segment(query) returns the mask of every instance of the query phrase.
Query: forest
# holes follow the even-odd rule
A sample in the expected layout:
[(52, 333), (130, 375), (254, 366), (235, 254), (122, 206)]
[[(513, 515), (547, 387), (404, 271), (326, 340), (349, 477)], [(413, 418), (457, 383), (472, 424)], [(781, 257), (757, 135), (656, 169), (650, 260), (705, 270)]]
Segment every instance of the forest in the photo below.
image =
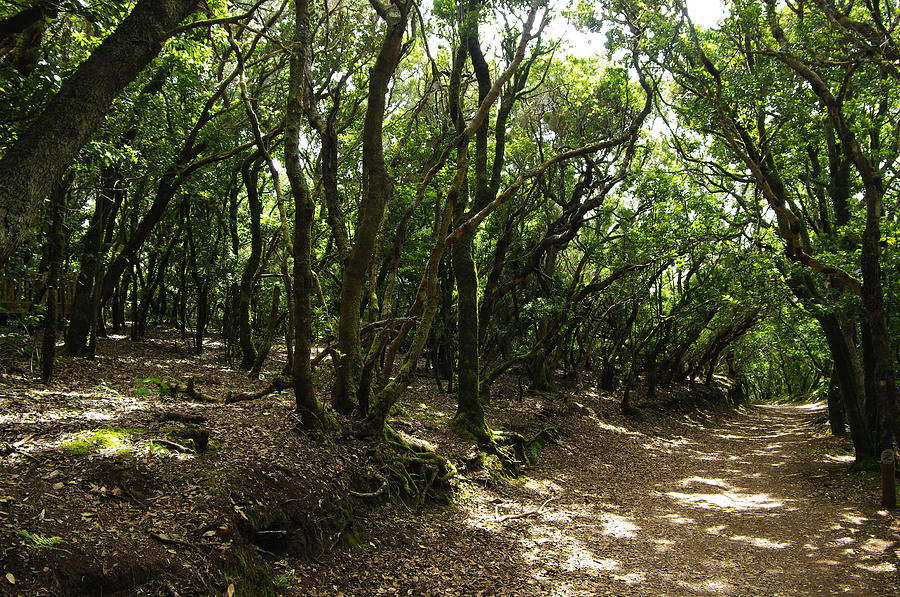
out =
[[(747, 493), (760, 451), (798, 450), (782, 464), (821, 514), (862, 519), (877, 562), (826, 566), (835, 586), (885, 596), (897, 588), (894, 450), (900, 437), (895, 370), (900, 359), (900, 10), (889, 0), (730, 0), (718, 21), (680, 0), (493, 0), (0, 0), (0, 469), (1, 595), (337, 595), (342, 594), (547, 595), (655, 594), (669, 582), (655, 572), (630, 573), (630, 555), (577, 579), (521, 575), (545, 555), (503, 570), (504, 585), (425, 576), (426, 563), (390, 580), (384, 574), (419, 557), (369, 539), (395, 533), (436, 561), (423, 529), (458, 539), (459, 550), (515, 551), (509, 528), (530, 529), (566, 503), (559, 473), (516, 511), (539, 470), (567, 471), (579, 500), (599, 482), (597, 468), (611, 467), (624, 495), (662, 495), (696, 508), (698, 494), (639, 489), (643, 457), (682, 482)], [(678, 475), (684, 447), (741, 436), (750, 444), (693, 450), (692, 466), (738, 449), (749, 468), (735, 482), (707, 469)], [(494, 517), (469, 538), (415, 518), (450, 503)], [(772, 594), (774, 584), (747, 585), (680, 576), (673, 594)], [(775, 507), (774, 488), (761, 484), (749, 506), (711, 507), (764, 513)], [(785, 595), (813, 593), (805, 563), (792, 573)], [(651, 524), (642, 522), (600, 534), (623, 542)], [(766, 527), (763, 520), (736, 514), (742, 524), (763, 525), (730, 536), (730, 546)], [(437, 568), (481, 567), (475, 553)], [(131, 540), (107, 531), (130, 519)], [(840, 514), (845, 500), (865, 514)]]

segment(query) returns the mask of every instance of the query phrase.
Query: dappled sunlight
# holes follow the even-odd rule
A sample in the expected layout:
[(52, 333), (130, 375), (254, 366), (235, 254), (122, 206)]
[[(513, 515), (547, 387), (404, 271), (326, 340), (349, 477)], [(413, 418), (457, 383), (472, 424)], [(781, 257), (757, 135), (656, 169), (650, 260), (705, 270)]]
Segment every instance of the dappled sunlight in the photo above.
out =
[(870, 538), (860, 547), (866, 552), (878, 554), (886, 552), (891, 548), (897, 545), (897, 541), (888, 541), (877, 538)]
[[(827, 403), (823, 401), (816, 402), (808, 403), (791, 404), (789, 408), (796, 411), (807, 412), (823, 412), (827, 411)], [(781, 405), (758, 404), (753, 407), (763, 410), (774, 411), (783, 411), (785, 407)]]
[[(799, 441), (808, 430), (795, 419), (781, 417), (792, 412), (787, 407), (767, 410), (773, 416), (758, 425), (733, 424), (712, 436), (699, 435), (703, 426), (710, 423), (696, 418), (673, 433), (660, 432), (644, 433), (617, 426), (618, 420), (598, 421), (585, 415), (591, 427), (609, 433), (612, 449), (633, 449), (648, 456), (638, 467), (623, 470), (616, 460), (570, 452), (565, 455), (603, 479), (610, 479), (608, 488), (595, 480), (586, 491), (571, 493), (578, 475), (557, 470), (546, 477), (522, 481), (520, 487), (532, 495), (517, 502), (504, 497), (504, 505), (490, 504), (490, 530), (516, 538), (533, 580), (547, 584), (534, 594), (569, 596), (644, 594), (748, 595), (777, 593), (780, 586), (812, 591), (817, 582), (810, 572), (836, 591), (853, 593), (855, 580), (897, 572), (893, 552), (898, 545), (888, 537), (871, 537), (864, 531), (883, 516), (885, 528), (894, 515), (885, 511), (878, 517), (858, 508), (810, 509), (810, 501), (801, 483), (807, 478), (796, 469)], [(624, 489), (643, 476), (650, 480), (649, 491), (630, 493)], [(810, 532), (801, 527), (809, 519), (815, 521)], [(697, 434), (684, 430), (690, 425), (697, 425)], [(629, 553), (642, 553), (639, 557), (625, 557)], [(671, 587), (661, 593), (654, 587)]]
[(671, 550), (675, 549), (676, 542), (668, 539), (653, 539), (654, 548), (657, 553), (665, 553)]
[(678, 437), (666, 438), (656, 437), (642, 445), (643, 447), (650, 450), (665, 450), (668, 454), (674, 449), (684, 446), (698, 444), (694, 441), (680, 436)]
[(615, 559), (607, 558), (596, 559), (590, 551), (578, 545), (567, 546), (568, 558), (561, 567), (564, 570), (571, 572), (577, 571), (598, 573), (606, 571), (612, 571), (622, 569), (622, 564)]
[(595, 423), (597, 427), (603, 430), (623, 435), (630, 436), (643, 436), (644, 434), (634, 431), (628, 429), (624, 427), (613, 425), (602, 420), (597, 420)]
[(677, 492), (667, 492), (666, 495), (684, 505), (692, 506), (705, 509), (717, 509), (737, 511), (768, 510), (784, 507), (784, 501), (775, 499), (766, 493), (752, 494), (745, 494), (727, 491), (726, 492), (713, 494), (697, 493), (692, 494)]
[(731, 583), (723, 579), (711, 579), (697, 583), (693, 583), (685, 581), (677, 581), (681, 587), (689, 590), (695, 593), (703, 594), (724, 595), (730, 594), (734, 592), (735, 588)]
[(677, 525), (689, 525), (697, 524), (696, 520), (692, 518), (687, 517), (676, 514), (667, 514), (660, 517), (660, 518), (668, 520), (671, 523)]
[(850, 464), (855, 462), (855, 457), (851, 455), (838, 455), (826, 454), (824, 458), (829, 462)]
[(628, 585), (637, 585), (645, 581), (647, 577), (647, 574), (643, 572), (634, 572), (630, 573), (621, 575), (613, 575), (613, 578), (622, 582)]
[(26, 393), (33, 399), (40, 401), (47, 398), (65, 398), (65, 404), (61, 406), (58, 402), (43, 404), (37, 408), (21, 412), (7, 412), (0, 415), (0, 425), (34, 425), (52, 422), (64, 423), (68, 421), (106, 421), (121, 418), (124, 413), (149, 410), (155, 407), (153, 402), (121, 394), (103, 394), (72, 392), (61, 392), (41, 390), (34, 390)]
[(563, 492), (563, 488), (552, 480), (527, 478), (523, 484), (524, 487), (536, 493), (549, 495)]
[(897, 566), (892, 563), (881, 563), (872, 565), (864, 564), (857, 564), (856, 568), (864, 570), (869, 572), (876, 573), (889, 573), (897, 571)]
[(871, 519), (851, 514), (844, 513), (840, 516), (846, 522), (857, 525), (861, 525), (865, 523), (870, 521)]
[[(809, 477), (798, 472), (798, 450), (808, 429), (789, 417), (789, 407), (771, 411), (772, 419), (758, 425), (730, 424), (713, 435), (701, 435), (702, 427), (711, 423), (693, 418), (697, 435), (680, 422), (674, 433), (637, 431), (615, 419), (605, 422), (584, 414), (587, 424), (610, 437), (611, 452), (566, 452), (565, 458), (577, 461), (576, 469), (593, 471), (592, 483), (582, 491), (573, 491), (579, 477), (569, 469), (521, 481), (517, 498), (503, 497), (502, 502), (484, 504), (482, 528), (515, 539), (535, 585), (535, 594), (575, 597), (603, 594), (744, 595), (777, 593), (780, 585), (809, 591), (817, 584), (810, 572), (836, 591), (853, 593), (853, 580), (896, 573), (896, 541), (867, 535), (867, 527), (883, 518), (884, 527), (893, 522), (893, 513), (870, 514), (866, 509), (847, 507), (812, 509), (802, 482)], [(621, 449), (644, 455), (646, 459), (630, 469), (622, 468), (618, 458), (595, 457)], [(651, 482), (642, 493), (626, 490), (643, 478)], [(802, 525), (814, 520), (811, 532)], [(671, 587), (660, 594), (656, 587)]]
[(785, 549), (793, 544), (790, 542), (779, 542), (759, 537), (750, 537), (741, 535), (729, 537), (730, 540), (749, 544), (757, 548), (774, 549)]
[(640, 530), (640, 527), (636, 526), (631, 520), (625, 517), (609, 513), (606, 513), (601, 516), (600, 522), (603, 534), (617, 538), (634, 538), (636, 535), (636, 531)]
[(694, 476), (680, 480), (679, 485), (686, 486), (694, 484), (702, 484), (726, 489), (730, 486), (722, 479), (714, 478), (706, 478)]

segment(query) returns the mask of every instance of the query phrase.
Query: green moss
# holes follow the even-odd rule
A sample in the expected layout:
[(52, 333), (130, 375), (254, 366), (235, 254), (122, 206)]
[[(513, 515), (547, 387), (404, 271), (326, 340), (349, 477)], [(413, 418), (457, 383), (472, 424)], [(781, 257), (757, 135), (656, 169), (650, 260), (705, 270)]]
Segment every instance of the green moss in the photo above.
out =
[(147, 429), (137, 428), (128, 429), (122, 428), (101, 428), (93, 430), (81, 432), (73, 439), (62, 443), (61, 446), (64, 450), (73, 454), (83, 455), (111, 450), (118, 454), (124, 454), (130, 452), (132, 448), (132, 437), (137, 434), (145, 433)]
[(390, 415), (394, 417), (404, 417), (409, 416), (409, 412), (401, 403), (396, 403), (391, 406), (390, 411)]
[(234, 562), (226, 568), (226, 574), (234, 584), (236, 597), (274, 597), (278, 594), (275, 573), (269, 565), (258, 556), (248, 551), (240, 550)]
[(343, 538), (349, 546), (353, 549), (357, 551), (364, 551), (368, 544), (362, 542), (355, 532), (348, 530), (343, 534)]
[(516, 477), (510, 474), (503, 462), (497, 455), (491, 454), (483, 453), (482, 464), (485, 471), (496, 481), (500, 482), (512, 480)]

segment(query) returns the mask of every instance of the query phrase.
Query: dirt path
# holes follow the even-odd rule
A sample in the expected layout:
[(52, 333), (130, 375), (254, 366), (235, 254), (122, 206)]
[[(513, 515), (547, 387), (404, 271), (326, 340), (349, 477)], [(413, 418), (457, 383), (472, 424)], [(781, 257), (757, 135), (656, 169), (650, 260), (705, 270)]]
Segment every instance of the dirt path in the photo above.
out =
[(380, 513), (360, 525), (374, 529), (357, 549), (338, 550), (302, 572), (293, 589), (297, 594), (514, 595), (582, 596), (605, 595), (899, 595), (900, 518), (878, 509), (877, 496), (860, 491), (863, 484), (871, 490), (872, 480), (863, 473), (848, 473), (848, 459), (824, 454), (816, 420), (824, 414), (820, 406), (760, 407), (717, 415), (696, 414), (670, 420), (664, 428), (629, 423), (616, 416), (597, 417), (597, 410), (612, 412), (612, 405), (596, 397), (564, 426), (562, 445), (546, 448), (537, 469), (523, 482), (473, 490), (467, 506), (456, 511), (430, 510), (419, 515)]
[[(624, 595), (900, 595), (900, 515), (879, 510), (875, 475), (851, 472), (846, 442), (823, 436), (823, 406), (774, 407), (673, 413), (673, 404), (688, 409), (702, 394), (675, 387), (640, 405), (641, 420), (623, 418), (616, 395), (588, 392), (567, 396), (523, 392), (516, 380), (494, 385), (494, 399), (486, 410), (490, 425), (531, 436), (550, 425), (559, 429), (560, 444), (546, 446), (528, 477), (498, 484), (485, 471), (462, 470), (454, 506), (432, 505), (413, 513), (395, 501), (355, 500), (351, 533), (344, 533), (344, 489), (366, 487), (372, 447), (347, 436), (295, 430), (292, 397), (286, 394), (237, 404), (194, 404), (144, 388), (152, 376), (181, 379), (196, 375), (205, 391), (216, 394), (255, 388), (239, 371), (223, 369), (213, 343), (202, 359), (191, 356), (173, 332), (135, 345), (120, 337), (103, 341), (98, 361), (67, 360), (61, 378), (48, 388), (29, 378), (25, 371), (0, 376), (0, 595), (100, 594), (96, 588), (136, 596), (176, 594), (224, 593), (234, 583), (238, 595), (258, 595), (250, 564), (226, 566), (252, 547), (242, 529), (243, 508), (276, 513), (289, 502), (299, 525), (295, 534), (310, 542), (293, 549), (261, 549), (253, 561), (266, 584), (276, 572), (279, 596), (366, 596), (370, 595), (540, 597)], [(448, 429), (455, 407), (452, 396), (438, 392), (429, 376), (417, 377), (390, 424), (434, 444), (463, 468), (470, 445)], [(154, 452), (147, 444), (167, 432), (169, 411), (202, 415), (218, 447), (200, 458)], [(127, 432), (130, 443), (76, 454), (63, 443), (100, 430)], [(0, 368), (9, 372), (19, 361), (11, 354)], [(61, 542), (40, 549), (36, 538)], [(309, 559), (303, 545), (313, 545), (318, 554)]]

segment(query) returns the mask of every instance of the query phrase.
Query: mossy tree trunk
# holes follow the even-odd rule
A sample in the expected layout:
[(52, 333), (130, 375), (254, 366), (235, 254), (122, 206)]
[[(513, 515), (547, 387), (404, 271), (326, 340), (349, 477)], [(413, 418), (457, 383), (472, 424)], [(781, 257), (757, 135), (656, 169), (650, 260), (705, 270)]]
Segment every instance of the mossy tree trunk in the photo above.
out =
[(300, 162), (299, 139), (303, 113), (303, 99), (307, 84), (304, 65), (309, 58), (310, 20), (307, 0), (297, 0), (293, 44), (290, 59), (289, 87), (285, 118), (285, 166), (293, 195), (295, 208), (293, 246), (294, 255), (293, 278), (293, 313), (295, 345), (292, 374), (297, 411), (305, 427), (326, 426), (328, 418), (316, 395), (312, 380), (312, 371), (310, 357), (313, 336), (311, 297), (315, 286), (311, 267), (312, 229), (315, 207)]
[(251, 369), (256, 359), (256, 348), (253, 341), (251, 323), (251, 298), (253, 285), (260, 262), (262, 250), (262, 241), (260, 225), (262, 207), (258, 187), (258, 177), (262, 164), (262, 155), (260, 151), (245, 160), (241, 169), (241, 177), (247, 193), (250, 215), (251, 251), (242, 273), (237, 303), (238, 339), (241, 352), (240, 368), (244, 370)]
[(42, 112), (0, 159), (0, 268), (25, 237), (41, 202), (47, 197), (52, 186), (69, 167), (81, 148), (103, 121), (112, 102), (120, 93), (158, 54), (169, 33), (199, 5), (198, 0), (139, 0), (131, 12), (91, 55), (62, 85), (59, 91), (48, 103)]
[[(458, 295), (458, 356), (457, 365), (458, 387), (457, 424), (464, 428), (477, 429), (479, 434), (486, 429), (479, 381), (481, 348), (478, 295), (478, 272), (472, 255), (476, 227), (458, 238), (452, 247), (451, 254)], [(524, 87), (530, 71), (530, 61), (525, 67), (517, 71), (500, 99), (494, 129), (494, 146), (493, 161), (489, 169), (488, 158), (489, 118), (475, 130), (474, 175), (475, 188), (471, 206), (467, 205), (468, 191), (464, 186), (457, 209), (456, 226), (460, 225), (470, 215), (480, 211), (496, 198), (501, 182), (501, 175), (505, 159), (506, 125), (516, 97)], [(463, 61), (468, 54), (478, 83), (479, 104), (486, 102), (493, 87), (490, 71), (480, 46), (479, 13), (483, 6), (481, 0), (469, 0), (468, 9), (462, 28), (462, 36), (456, 62)], [(458, 130), (462, 128), (462, 122), (456, 118)], [(508, 55), (510, 62), (515, 57)]]
[(337, 349), (339, 357), (335, 373), (333, 404), (337, 411), (346, 414), (352, 412), (358, 405), (358, 392), (363, 365), (360, 338), (360, 326), (363, 289), (386, 205), (392, 195), (393, 191), (384, 156), (383, 131), (387, 92), (395, 70), (400, 60), (409, 11), (412, 6), (410, 2), (395, 1), (381, 16), (387, 25), (378, 56), (370, 72), (368, 98), (362, 136), (363, 197), (358, 211), (357, 230), (342, 273)]

